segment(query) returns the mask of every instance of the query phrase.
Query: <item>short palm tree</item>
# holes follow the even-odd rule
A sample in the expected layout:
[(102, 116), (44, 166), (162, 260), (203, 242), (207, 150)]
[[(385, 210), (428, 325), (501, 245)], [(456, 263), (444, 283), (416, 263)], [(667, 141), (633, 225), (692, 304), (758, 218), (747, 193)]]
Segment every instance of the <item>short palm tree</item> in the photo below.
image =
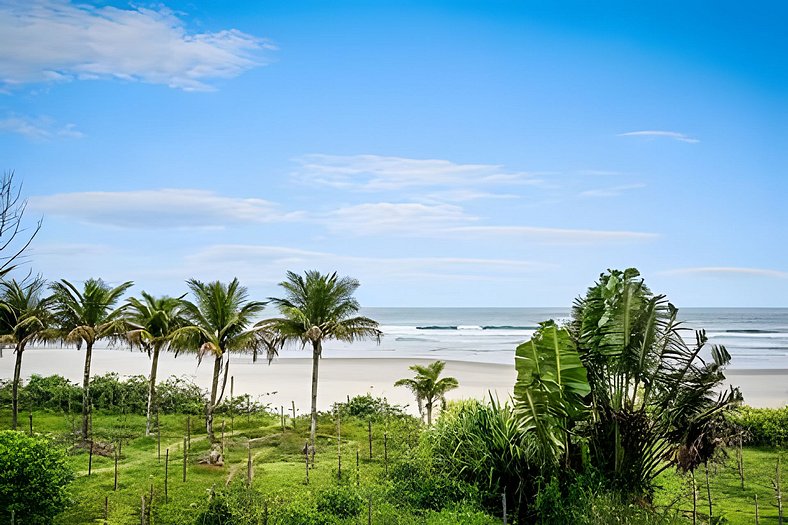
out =
[(127, 300), (129, 329), (127, 336), (130, 343), (145, 350), (151, 359), (151, 369), (149, 379), (146, 424), (146, 435), (150, 435), (151, 429), (152, 416), (156, 408), (156, 382), (158, 362), (160, 352), (167, 349), (176, 330), (185, 325), (185, 320), (182, 314), (183, 307), (182, 298), (176, 298), (165, 296), (157, 298), (143, 291), (140, 299), (133, 297)]
[(44, 333), (48, 326), (50, 315), (47, 299), (41, 295), (46, 283), (43, 278), (38, 277), (27, 283), (14, 280), (0, 282), (0, 330), (2, 343), (9, 343), (14, 344), (16, 357), (12, 387), (12, 428), (17, 429), (18, 409), (18, 392), (21, 372), (22, 356), (27, 344), (43, 338)]
[[(214, 364), (210, 397), (206, 410), (206, 430), (212, 445), (216, 442), (213, 427), (213, 417), (216, 406), (220, 403), (225, 389), (229, 368), (229, 352), (234, 351), (253, 350), (259, 343), (259, 329), (249, 329), (254, 319), (264, 308), (265, 302), (249, 300), (247, 289), (239, 284), (238, 279), (233, 279), (228, 285), (218, 281), (206, 283), (191, 278), (186, 283), (194, 297), (194, 302), (182, 300), (183, 312), (186, 319), (186, 325), (174, 331), (171, 338), (172, 344), (179, 350), (196, 351), (199, 361), (207, 355), (214, 357)], [(220, 377), (224, 377), (219, 388)]]
[(124, 307), (115, 308), (122, 295), (134, 284), (130, 280), (113, 288), (100, 279), (91, 278), (85, 281), (81, 290), (65, 279), (51, 284), (50, 288), (52, 292), (51, 298), (57, 334), (60, 339), (69, 342), (84, 342), (86, 351), (83, 378), (83, 396), (81, 438), (86, 441), (88, 434), (88, 419), (90, 407), (90, 394), (89, 389), (90, 371), (93, 347), (96, 342), (103, 339), (116, 339), (125, 334), (127, 326), (124, 317)]
[(457, 379), (452, 377), (438, 378), (446, 365), (445, 361), (436, 361), (425, 366), (421, 365), (413, 365), (408, 367), (416, 373), (415, 378), (404, 378), (395, 382), (395, 386), (403, 386), (409, 389), (416, 397), (420, 415), (423, 417), (426, 410), (427, 425), (431, 427), (433, 407), (440, 400), (442, 408), (446, 405), (445, 394), (459, 386)]
[(382, 334), (376, 321), (362, 316), (358, 316), (359, 302), (352, 296), (359, 286), (359, 281), (349, 277), (338, 277), (336, 272), (329, 274), (322, 274), (317, 271), (306, 271), (304, 277), (288, 270), (285, 281), (279, 283), (285, 294), (283, 298), (269, 298), (278, 308), (283, 317), (261, 321), (258, 326), (276, 335), (281, 344), (296, 343), (304, 347), (308, 344), (312, 345), (313, 357), (311, 392), (311, 415), (310, 440), (314, 447), (317, 418), (317, 392), (319, 361), (322, 354), (322, 341), (333, 339), (346, 342), (352, 342), (358, 339), (369, 338), (379, 340)]

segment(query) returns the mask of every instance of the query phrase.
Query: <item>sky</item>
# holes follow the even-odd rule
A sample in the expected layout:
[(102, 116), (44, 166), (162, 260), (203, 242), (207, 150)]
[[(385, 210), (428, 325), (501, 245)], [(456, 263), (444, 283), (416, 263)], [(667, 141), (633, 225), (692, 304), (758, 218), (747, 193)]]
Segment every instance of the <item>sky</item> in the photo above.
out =
[(134, 292), (181, 295), (189, 278), (226, 281), (237, 276), (255, 298), (275, 297), (287, 270), (337, 272), (360, 280), (357, 297), (363, 306), (568, 306), (608, 268), (638, 267), (652, 291), (665, 294), (678, 306), (788, 306), (788, 33), (784, 29), (788, 4), (781, 2), (393, 1), (173, 1), (154, 2), (0, 0), (0, 158), (28, 201), (23, 220), (28, 229), (43, 221), (19, 271), (77, 282), (97, 276), (111, 283), (134, 280)]

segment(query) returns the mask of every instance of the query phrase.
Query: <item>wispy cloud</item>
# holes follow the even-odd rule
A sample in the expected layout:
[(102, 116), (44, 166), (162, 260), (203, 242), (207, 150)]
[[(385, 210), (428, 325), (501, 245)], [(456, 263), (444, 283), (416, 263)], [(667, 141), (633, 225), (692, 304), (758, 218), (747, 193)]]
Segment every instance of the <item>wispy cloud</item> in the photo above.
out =
[(474, 221), (475, 217), (469, 216), (458, 206), (445, 204), (431, 205), (416, 203), (383, 203), (370, 203), (340, 208), (327, 214), (321, 222), (331, 231), (353, 235), (400, 234), (415, 236), (430, 235), (448, 228)]
[(496, 185), (537, 184), (542, 181), (530, 173), (508, 171), (503, 166), (488, 164), (458, 164), (447, 160), (435, 159), (418, 159), (373, 155), (354, 155), (348, 156), (312, 154), (296, 159), (300, 164), (300, 168), (294, 173), (294, 177), (305, 182), (343, 189), (361, 191), (386, 191), (407, 188), (421, 188), (441, 186), (449, 186), (465, 188)]
[(176, 270), (187, 276), (213, 276), (217, 275), (236, 276), (251, 284), (275, 284), (287, 270), (299, 272), (308, 269), (318, 269), (325, 272), (335, 271), (340, 267), (342, 272), (356, 277), (365, 282), (385, 282), (389, 279), (411, 279), (415, 277), (423, 277), (458, 280), (487, 279), (491, 276), (503, 278), (545, 268), (543, 264), (523, 260), (445, 257), (370, 257), (347, 255), (277, 246), (242, 244), (226, 244), (209, 246), (185, 258), (184, 265)]
[(635, 137), (658, 138), (668, 138), (679, 141), (689, 143), (699, 143), (700, 140), (686, 135), (682, 133), (673, 131), (647, 130), (637, 131), (622, 133), (617, 136), (626, 137)]
[(124, 9), (108, 6), (99, 7), (73, 3), (67, 0), (32, 0), (23, 2), (0, 2), (0, 81), (7, 86), (43, 82), (110, 78), (159, 84), (186, 90), (211, 90), (207, 80), (234, 77), (265, 62), (260, 52), (275, 47), (264, 40), (234, 29), (202, 33), (189, 32), (184, 21), (166, 7), (150, 8), (137, 7)]
[(671, 276), (682, 275), (730, 276), (741, 275), (746, 275), (784, 279), (788, 278), (788, 272), (770, 269), (739, 267), (694, 267), (690, 268), (682, 268), (663, 271), (658, 274)]
[(467, 226), (448, 229), (447, 232), (457, 233), (465, 235), (502, 236), (532, 239), (539, 242), (563, 244), (585, 244), (614, 241), (644, 241), (653, 240), (659, 237), (657, 233), (617, 230), (572, 229), (545, 227), (521, 226)]
[(161, 189), (121, 192), (79, 192), (30, 197), (29, 204), (31, 209), (53, 215), (72, 218), (83, 222), (106, 226), (155, 229), (172, 228), (216, 228), (235, 223), (261, 223), (287, 221), (301, 218), (300, 214), (283, 212), (272, 202), (255, 198), (238, 198), (222, 196), (210, 191), (191, 189)]
[(629, 191), (645, 187), (645, 184), (639, 183), (637, 184), (632, 184), (609, 187), (582, 191), (580, 194), (581, 197), (596, 198), (617, 197)]
[(85, 135), (77, 130), (75, 124), (57, 125), (51, 118), (45, 117), (34, 118), (22, 116), (10, 116), (0, 120), (0, 131), (18, 134), (32, 140), (48, 140), (58, 138), (81, 138)]

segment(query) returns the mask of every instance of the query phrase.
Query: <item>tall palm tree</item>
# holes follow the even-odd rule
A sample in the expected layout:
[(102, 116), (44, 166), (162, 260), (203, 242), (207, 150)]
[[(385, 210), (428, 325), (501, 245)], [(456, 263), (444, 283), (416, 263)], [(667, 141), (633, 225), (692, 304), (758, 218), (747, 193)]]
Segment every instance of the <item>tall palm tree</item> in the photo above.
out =
[(43, 297), (42, 292), (46, 284), (45, 280), (39, 276), (27, 283), (14, 280), (0, 282), (0, 328), (2, 335), (0, 342), (14, 344), (16, 357), (12, 387), (12, 428), (17, 429), (18, 411), (18, 392), (21, 372), (22, 356), (27, 344), (42, 338), (44, 333), (48, 326), (50, 315), (47, 299)]
[(408, 367), (416, 373), (415, 378), (404, 378), (395, 382), (395, 386), (405, 386), (416, 396), (419, 412), (423, 419), (426, 409), (427, 425), (431, 427), (433, 408), (439, 400), (442, 406), (446, 405), (445, 394), (449, 391), (459, 386), (458, 380), (453, 377), (439, 378), (445, 366), (445, 362), (440, 360), (426, 365), (413, 365)]
[(151, 429), (152, 414), (156, 408), (156, 381), (159, 355), (161, 351), (168, 348), (176, 330), (184, 325), (182, 297), (176, 298), (165, 296), (156, 298), (142, 290), (140, 299), (133, 297), (127, 300), (129, 329), (127, 337), (133, 346), (137, 346), (146, 351), (151, 359), (151, 368), (149, 380), (146, 423), (146, 435), (150, 435)]
[(317, 271), (306, 271), (304, 277), (288, 270), (285, 281), (278, 283), (286, 295), (282, 298), (269, 298), (278, 308), (283, 317), (261, 321), (258, 326), (275, 333), (281, 344), (292, 343), (301, 344), (302, 348), (311, 343), (313, 354), (312, 381), (311, 386), (311, 416), (310, 439), (314, 447), (317, 418), (317, 393), (319, 361), (322, 354), (322, 341), (333, 339), (346, 342), (352, 342), (358, 339), (373, 338), (379, 342), (382, 333), (378, 328), (378, 323), (366, 317), (356, 315), (360, 307), (353, 295), (359, 285), (358, 281), (349, 277), (339, 278), (336, 272), (329, 274), (322, 274)]
[[(229, 351), (253, 350), (260, 342), (259, 329), (249, 329), (256, 315), (260, 313), (265, 306), (264, 302), (249, 300), (247, 289), (241, 285), (236, 277), (228, 285), (217, 281), (206, 283), (193, 279), (188, 280), (187, 284), (194, 297), (194, 302), (183, 300), (183, 312), (187, 320), (186, 326), (176, 329), (171, 338), (173, 344), (180, 350), (196, 351), (199, 361), (207, 355), (214, 357), (214, 364), (210, 397), (206, 410), (206, 430), (212, 445), (216, 442), (213, 427), (213, 417), (216, 406), (220, 403), (225, 389), (229, 368)], [(219, 388), (220, 377), (224, 377)]]
[(126, 331), (126, 323), (124, 317), (125, 306), (114, 308), (121, 297), (133, 284), (130, 280), (112, 288), (100, 279), (91, 278), (85, 281), (81, 290), (65, 279), (51, 284), (52, 297), (51, 298), (58, 335), (62, 340), (85, 343), (85, 360), (83, 376), (83, 399), (81, 436), (84, 441), (88, 436), (88, 420), (90, 403), (89, 380), (93, 346), (98, 340), (120, 338)]

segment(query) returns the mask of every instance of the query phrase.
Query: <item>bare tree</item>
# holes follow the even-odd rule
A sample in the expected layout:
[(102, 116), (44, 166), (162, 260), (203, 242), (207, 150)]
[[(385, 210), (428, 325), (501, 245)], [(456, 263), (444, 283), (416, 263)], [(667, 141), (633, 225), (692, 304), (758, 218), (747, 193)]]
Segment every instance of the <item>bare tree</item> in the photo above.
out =
[(22, 219), (27, 206), (27, 200), (22, 198), (22, 184), (15, 184), (14, 171), (6, 171), (0, 180), (0, 277), (4, 276), (16, 267), (23, 253), (30, 245), (42, 226), (42, 219), (38, 220), (33, 227), (24, 227)]

